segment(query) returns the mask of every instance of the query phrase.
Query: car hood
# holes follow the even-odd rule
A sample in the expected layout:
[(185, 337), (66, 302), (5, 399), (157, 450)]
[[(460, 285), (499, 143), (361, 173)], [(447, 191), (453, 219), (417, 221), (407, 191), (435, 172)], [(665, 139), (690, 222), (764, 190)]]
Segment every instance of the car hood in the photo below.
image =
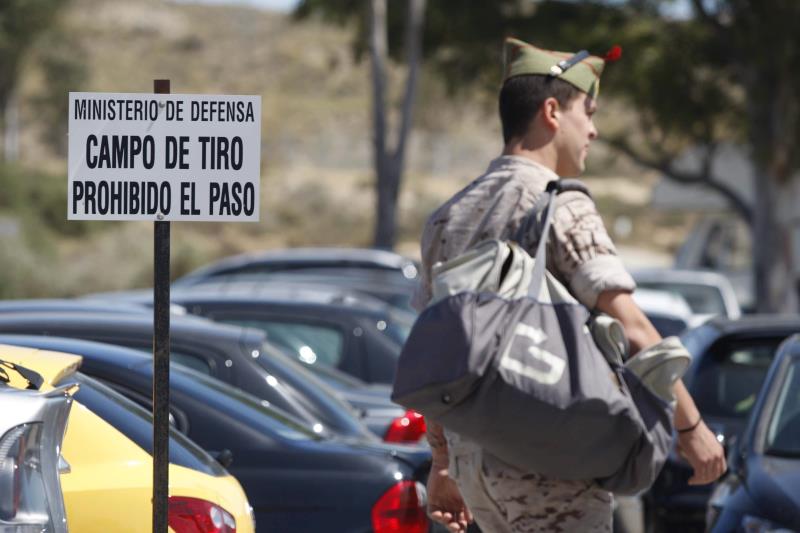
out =
[(786, 458), (771, 456), (754, 456), (747, 461), (747, 490), (756, 505), (760, 515), (777, 523), (800, 530), (800, 458)]

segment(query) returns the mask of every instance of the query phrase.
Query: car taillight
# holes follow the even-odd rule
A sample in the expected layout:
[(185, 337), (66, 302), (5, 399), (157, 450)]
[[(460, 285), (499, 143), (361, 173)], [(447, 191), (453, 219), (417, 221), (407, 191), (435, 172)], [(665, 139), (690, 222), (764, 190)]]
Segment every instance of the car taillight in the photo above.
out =
[(235, 519), (226, 511), (214, 503), (204, 500), (190, 497), (170, 496), (168, 500), (168, 525), (177, 533), (235, 533), (236, 527)]
[(426, 425), (423, 415), (409, 409), (405, 414), (392, 421), (384, 437), (384, 442), (407, 443), (414, 443), (419, 441), (426, 432)]
[(391, 533), (395, 532), (410, 533), (426, 533), (429, 528), (429, 521), (426, 514), (426, 495), (425, 488), (418, 482), (407, 480), (398, 483), (391, 487), (374, 505), (372, 511), (372, 522), (374, 533)]

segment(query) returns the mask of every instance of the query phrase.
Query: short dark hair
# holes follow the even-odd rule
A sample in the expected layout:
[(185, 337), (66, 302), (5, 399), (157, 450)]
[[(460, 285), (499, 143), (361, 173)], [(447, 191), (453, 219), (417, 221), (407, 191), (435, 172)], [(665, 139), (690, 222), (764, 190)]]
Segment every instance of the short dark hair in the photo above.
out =
[(566, 108), (581, 91), (569, 83), (558, 78), (538, 74), (536, 75), (521, 75), (510, 78), (505, 81), (499, 95), (499, 111), (502, 125), (504, 142), (508, 143), (512, 138), (523, 136), (545, 100), (550, 97), (555, 98), (561, 106)]

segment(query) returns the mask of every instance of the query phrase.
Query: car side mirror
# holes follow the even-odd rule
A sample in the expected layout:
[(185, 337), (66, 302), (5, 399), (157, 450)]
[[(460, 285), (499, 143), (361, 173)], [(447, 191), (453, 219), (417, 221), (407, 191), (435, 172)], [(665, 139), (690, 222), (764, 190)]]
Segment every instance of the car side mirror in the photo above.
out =
[(227, 449), (223, 449), (218, 451), (209, 451), (208, 453), (220, 464), (225, 468), (228, 468), (232, 464), (233, 460), (233, 454), (231, 450)]

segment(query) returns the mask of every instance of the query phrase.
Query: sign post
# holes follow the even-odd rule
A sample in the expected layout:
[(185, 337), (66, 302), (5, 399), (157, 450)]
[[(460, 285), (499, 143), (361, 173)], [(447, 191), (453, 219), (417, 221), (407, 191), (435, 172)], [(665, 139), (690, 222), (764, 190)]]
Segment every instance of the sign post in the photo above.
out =
[[(152, 532), (166, 532), (168, 524), (169, 409), (169, 370), (170, 340), (169, 336), (170, 310), (170, 222), (158, 220), (154, 222), (154, 296), (153, 383), (152, 397), (153, 407), (153, 527)], [(170, 94), (170, 80), (154, 80), (154, 94)]]
[(257, 222), (259, 218), (260, 147), (261, 103), (259, 96), (197, 95), (170, 94), (170, 80), (154, 80), (154, 93), (69, 93), (68, 220), (146, 220), (154, 222), (154, 241), (153, 434), (153, 533), (167, 533), (168, 522), (170, 299), (170, 221), (240, 221)]

